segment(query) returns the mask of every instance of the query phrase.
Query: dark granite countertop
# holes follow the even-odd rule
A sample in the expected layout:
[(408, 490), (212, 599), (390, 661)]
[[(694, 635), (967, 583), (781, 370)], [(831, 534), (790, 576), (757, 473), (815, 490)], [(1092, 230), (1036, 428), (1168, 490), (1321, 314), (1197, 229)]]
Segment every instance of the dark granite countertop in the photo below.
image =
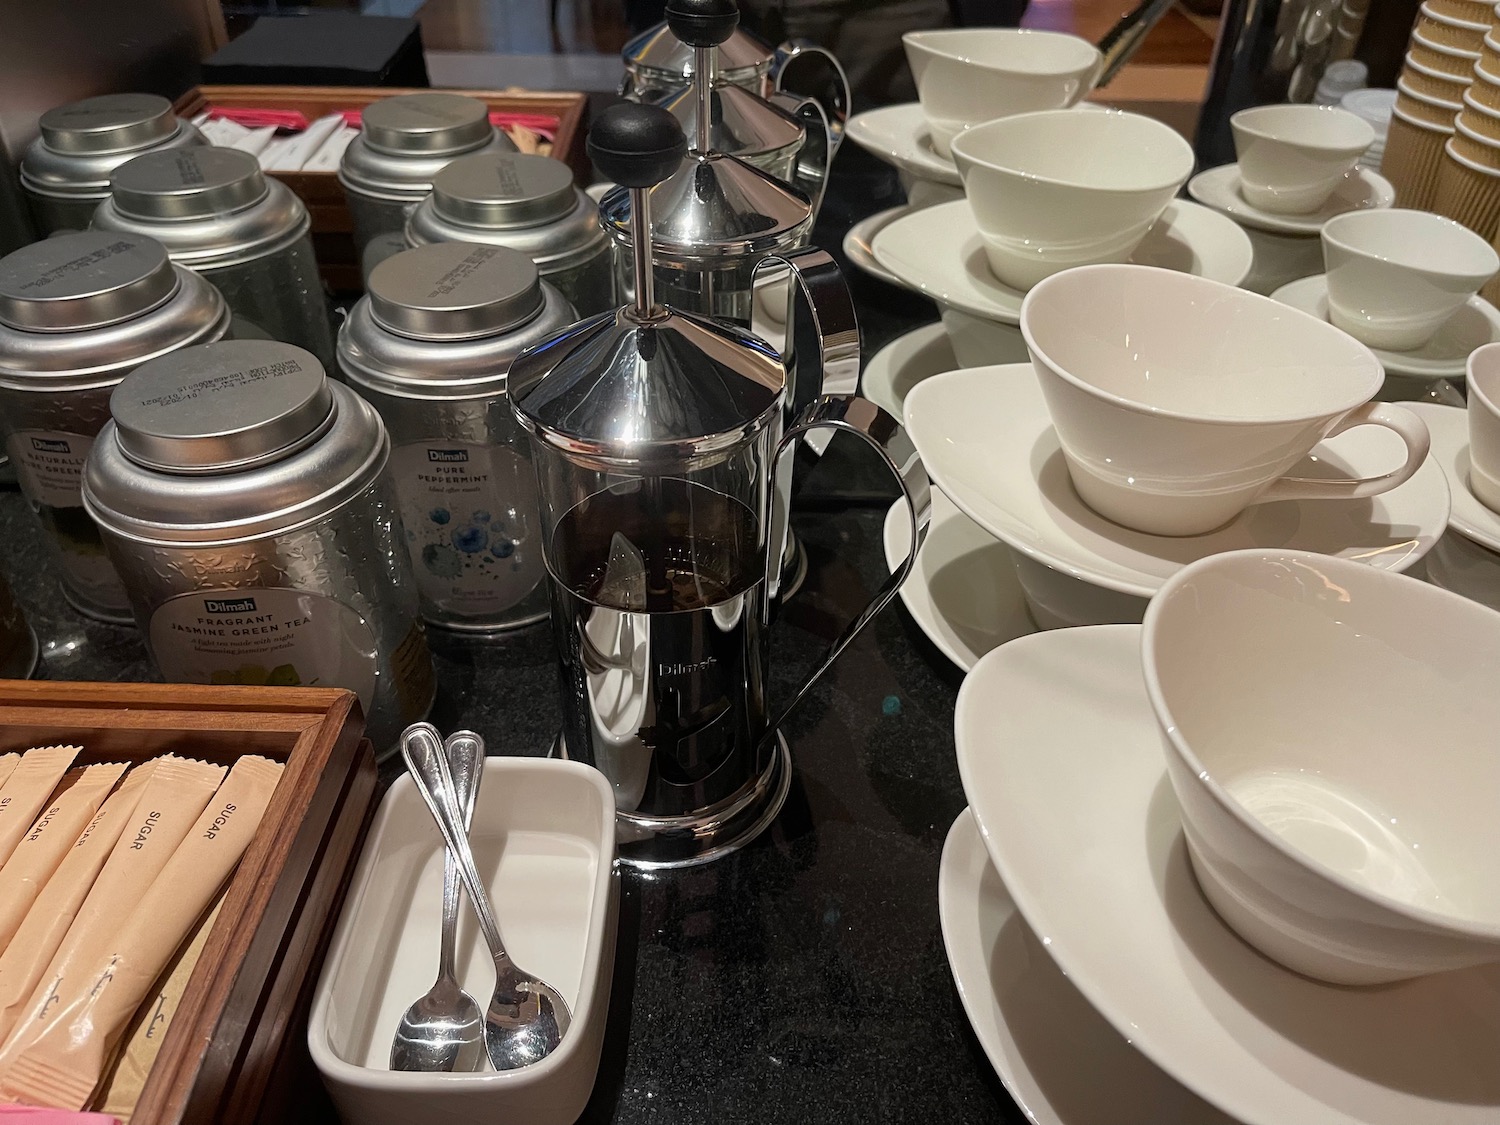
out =
[[(937, 876), (943, 839), (965, 800), (953, 752), (952, 715), (960, 673), (927, 643), (898, 604), (875, 621), (786, 724), (795, 770), (787, 805), (769, 830), (743, 851), (697, 869), (625, 877), (613, 995), (602, 1064), (585, 1122), (733, 1125), (737, 1123), (1018, 1123), (1025, 1120), (998, 1083), (963, 1014), (945, 959), (937, 913)], [(812, 557), (809, 579), (772, 634), (774, 695), (785, 700), (828, 642), (884, 578), (881, 526), (893, 493), (857, 442), (840, 437), (803, 482), (795, 524)], [(443, 730), (472, 727), (485, 735), (493, 753), (544, 754), (559, 724), (551, 639), (545, 624), (494, 643), (434, 641), (441, 694), (432, 719)], [(141, 680), (155, 678), (135, 631), (84, 621), (62, 602), (42, 542), (17, 492), (0, 492), (0, 563), (44, 645), (42, 675), (52, 679)], [(817, 240), (834, 251), (851, 221), (900, 201), (890, 170), (847, 149), (841, 156)], [(867, 355), (902, 331), (936, 318), (927, 302), (859, 275), (850, 277), (863, 315)]]

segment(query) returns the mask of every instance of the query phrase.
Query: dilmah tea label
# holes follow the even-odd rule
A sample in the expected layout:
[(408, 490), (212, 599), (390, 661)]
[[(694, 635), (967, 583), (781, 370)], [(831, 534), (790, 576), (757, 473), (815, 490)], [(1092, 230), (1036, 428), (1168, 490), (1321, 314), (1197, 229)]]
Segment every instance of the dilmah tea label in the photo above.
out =
[(400, 446), (392, 454), (392, 470), (396, 480), (409, 549), (421, 594), (436, 607), (456, 616), (478, 616), (503, 612), (523, 600), (544, 577), (541, 524), (532, 465), (509, 448), (439, 439)]
[(375, 633), (358, 613), (334, 599), (316, 593), (276, 588), (200, 590), (171, 598), (156, 609), (150, 620), (150, 644), (157, 663), (167, 682), (227, 685), (314, 686), (346, 688), (357, 693), (365, 710), (371, 708), (379, 662)]

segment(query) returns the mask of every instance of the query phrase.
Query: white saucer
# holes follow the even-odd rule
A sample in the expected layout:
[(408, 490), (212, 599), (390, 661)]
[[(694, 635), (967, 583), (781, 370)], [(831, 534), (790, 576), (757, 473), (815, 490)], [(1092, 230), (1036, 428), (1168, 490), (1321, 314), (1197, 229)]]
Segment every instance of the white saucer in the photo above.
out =
[(903, 416), (905, 396), (914, 385), (932, 375), (956, 369), (960, 366), (955, 357), (945, 324), (937, 323), (920, 327), (901, 335), (874, 354), (867, 362), (860, 380), (860, 394), (899, 419)]
[[(1122, 528), (1087, 508), (1075, 492), (1039, 386), (1029, 363), (958, 370), (932, 377), (912, 389), (905, 404), (905, 425), (932, 479), (961, 510), (992, 535), (1045, 564), (1101, 587), (1148, 598), (1179, 568), (1209, 554), (1253, 547), (1298, 549), (1355, 559), (1400, 572), (1422, 557), (1446, 528), (1450, 506), (1444, 472), (1431, 458), (1403, 485), (1371, 499), (1348, 501), (1286, 501), (1252, 506), (1224, 528), (1206, 535), (1180, 538), (1154, 536)], [(1318, 447), (1316, 453), (1294, 470), (1295, 475), (1341, 478), (1376, 474), (1401, 463), (1403, 446), (1395, 434), (1373, 426), (1359, 426)]]
[(871, 243), (877, 233), (895, 219), (907, 213), (908, 207), (904, 205), (877, 212), (850, 227), (843, 240), (842, 249), (851, 264), (884, 282), (904, 288), (910, 288), (879, 264), (873, 254)]
[(939, 869), (938, 902), (944, 945), (961, 1002), (980, 1043), (1005, 1086), (1030, 1121), (1040, 1125), (1232, 1125), (1232, 1121), (1177, 1083), (1132, 1047), (1085, 999), (1060, 971), (1018, 911), (988, 857), (972, 814), (965, 808), (948, 832)]
[[(984, 654), (1015, 637), (1034, 632), (1037, 627), (1029, 615), (1009, 548), (974, 524), (940, 490), (932, 490), (932, 520), (915, 567), (900, 591), (901, 599), (922, 633), (950, 660), (967, 673)], [(910, 522), (904, 501), (896, 501), (885, 520), (883, 536), (887, 566), (894, 570), (905, 557), (910, 545)]]
[(1188, 182), (1188, 191), (1193, 199), (1231, 217), (1241, 224), (1274, 233), (1286, 234), (1317, 235), (1329, 219), (1352, 210), (1389, 208), (1395, 203), (1395, 190), (1392, 184), (1378, 173), (1367, 168), (1357, 167), (1345, 176), (1328, 201), (1317, 211), (1303, 215), (1286, 215), (1267, 212), (1248, 204), (1239, 190), (1239, 169), (1235, 162), (1201, 172)]
[[(1500, 340), (1500, 312), (1491, 303), (1476, 294), (1445, 323), (1432, 340), (1418, 349), (1404, 352), (1370, 348), (1389, 374), (1406, 376), (1465, 379), (1468, 355), (1478, 347)], [(1273, 299), (1323, 319), (1328, 320), (1328, 299), (1326, 275), (1319, 274), (1284, 285), (1272, 294)]]
[(962, 181), (956, 166), (952, 160), (939, 155), (932, 146), (928, 124), (919, 103), (913, 102), (888, 106), (855, 114), (848, 119), (845, 126), (846, 136), (871, 153), (918, 178), (961, 187)]
[(991, 859), (1023, 915), (1066, 977), (1121, 1034), (1172, 1077), (1245, 1125), (1495, 1125), (1500, 1110), (1500, 964), (1373, 988), (1341, 988), (1290, 973), (1251, 949), (1221, 922), (1199, 891), (1186, 855), (1177, 805), (1165, 774), (1159, 733), (1142, 685), (1140, 626), (1119, 625), (1060, 630), (1019, 639), (987, 655), (967, 678), (959, 695), (955, 721), (957, 757), (964, 788)]
[[(913, 211), (888, 224), (872, 241), (873, 252), (880, 265), (912, 287), (940, 302), (978, 317), (1016, 325), (1025, 293), (1000, 282), (990, 271), (980, 231), (966, 199)], [(1183, 200), (1173, 200), (1130, 259), (1134, 263), (1174, 269), (1238, 286), (1251, 270), (1253, 251), (1248, 237), (1233, 221), (1209, 209)]]
[(1436, 404), (1410, 403), (1403, 405), (1418, 415), (1427, 424), (1431, 438), (1431, 459), (1441, 466), (1447, 478), (1451, 496), (1450, 526), (1457, 532), (1492, 551), (1500, 552), (1500, 515), (1481, 502), (1469, 488), (1469, 432), (1466, 410)]

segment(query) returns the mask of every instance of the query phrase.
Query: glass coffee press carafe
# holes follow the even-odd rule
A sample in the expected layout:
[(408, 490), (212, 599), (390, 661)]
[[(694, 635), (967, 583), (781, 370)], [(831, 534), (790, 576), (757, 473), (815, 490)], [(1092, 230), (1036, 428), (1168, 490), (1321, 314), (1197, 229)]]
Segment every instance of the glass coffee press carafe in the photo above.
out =
[[(647, 868), (705, 862), (750, 840), (777, 814), (789, 786), (790, 756), (776, 729), (787, 709), (774, 713), (768, 695), (768, 629), (787, 529), (786, 490), (777, 486), (791, 448), (804, 433), (820, 427), (856, 433), (878, 452), (901, 484), (910, 514), (912, 550), (797, 692), (792, 705), (893, 596), (912, 567), (929, 519), (928, 479), (904, 432), (888, 414), (855, 396), (820, 396), (787, 424), (790, 371), (778, 352), (746, 330), (656, 303), (650, 259), (650, 188), (677, 169), (686, 143), (674, 117), (657, 107), (623, 104), (601, 115), (590, 134), (589, 151), (599, 170), (633, 192), (635, 303), (572, 326), (520, 355), (510, 368), (509, 393), (518, 419), (530, 436), (540, 489), (544, 548), (562, 679), (563, 753), (601, 769), (616, 790), (621, 860)], [(858, 332), (847, 290), (835, 270), (798, 277), (819, 329), (818, 365), (858, 363)]]

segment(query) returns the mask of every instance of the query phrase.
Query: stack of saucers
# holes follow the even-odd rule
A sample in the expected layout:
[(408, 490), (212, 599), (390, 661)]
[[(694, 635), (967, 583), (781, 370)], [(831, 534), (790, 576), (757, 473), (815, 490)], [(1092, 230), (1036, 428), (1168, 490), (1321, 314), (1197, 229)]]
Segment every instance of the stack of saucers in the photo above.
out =
[(1187, 185), (1191, 198), (1230, 217), (1248, 233), (1254, 252), (1253, 269), (1243, 284), (1256, 293), (1269, 294), (1291, 281), (1320, 271), (1321, 253), (1317, 237), (1325, 221), (1350, 211), (1390, 207), (1397, 197), (1394, 188), (1382, 175), (1358, 162), (1377, 139), (1376, 129), (1365, 116), (1341, 108), (1299, 105), (1275, 105), (1243, 110), (1230, 119), (1238, 161), (1198, 173)]
[[(1427, 457), (1427, 437), (1421, 422), (1403, 407), (1368, 401), (1382, 387), (1382, 365), (1366, 347), (1326, 321), (1266, 298), (1179, 271), (1132, 265), (1096, 265), (1067, 270), (1038, 283), (1026, 298), (1021, 327), (1032, 362), (952, 371), (929, 376), (906, 392), (906, 426), (941, 494), (930, 539), (902, 596), (924, 633), (964, 668), (1018, 632), (1020, 603), (1041, 628), (1141, 620), (1147, 601), (1183, 566), (1209, 554), (1257, 546), (1296, 547), (1401, 572), (1416, 563), (1442, 534), (1448, 521), (1448, 489), (1441, 469)], [(905, 550), (891, 527), (886, 552), (898, 562)], [(1011, 548), (1016, 575), (1005, 575), (1007, 556), (993, 541)]]
[(1177, 133), (1155, 120), (1134, 114), (1061, 110), (1011, 116), (971, 128), (954, 140), (953, 151), (965, 185), (966, 199), (902, 216), (876, 235), (873, 246), (877, 261), (889, 272), (938, 302), (959, 365), (970, 366), (1018, 360), (1026, 355), (1017, 327), (1026, 293), (1044, 278), (1075, 265), (1112, 261), (1130, 261), (1179, 269), (1238, 285), (1248, 272), (1252, 253), (1247, 239), (1234, 223), (1201, 206), (1172, 198), (1192, 170), (1192, 150)]
[(1092, 89), (1103, 59), (1096, 47), (1076, 36), (1047, 31), (990, 28), (919, 31), (903, 35), (903, 46), (917, 84), (920, 101), (884, 107), (852, 116), (846, 125), (846, 135), (860, 146), (896, 167), (908, 198), (906, 205), (877, 213), (854, 225), (844, 238), (844, 251), (853, 264), (891, 284), (906, 285), (875, 262), (870, 245), (878, 232), (903, 214), (963, 198), (962, 179), (951, 153), (952, 138), (968, 128), (1000, 116), (1075, 106)]
[(1266, 547), (1203, 559), (1167, 581), (1140, 625), (1079, 628), (1021, 638), (988, 654), (965, 680), (954, 719), (957, 760), (969, 806), (952, 826), (939, 870), (939, 910), (945, 947), (964, 1008), (995, 1070), (1035, 1125), (1494, 1125), (1500, 1108), (1500, 821), (1492, 813), (1500, 775), (1493, 734), (1500, 725), (1500, 614), (1406, 576), (1284, 548)]
[(1401, 206), (1428, 209), (1436, 200), (1439, 169), (1445, 147), (1455, 134), (1455, 119), (1463, 108), (1463, 94), (1473, 80), (1484, 39), (1493, 21), (1493, 7), (1468, 0), (1426, 0), (1420, 11), (1397, 86), (1398, 94), (1380, 170), (1395, 184)]

